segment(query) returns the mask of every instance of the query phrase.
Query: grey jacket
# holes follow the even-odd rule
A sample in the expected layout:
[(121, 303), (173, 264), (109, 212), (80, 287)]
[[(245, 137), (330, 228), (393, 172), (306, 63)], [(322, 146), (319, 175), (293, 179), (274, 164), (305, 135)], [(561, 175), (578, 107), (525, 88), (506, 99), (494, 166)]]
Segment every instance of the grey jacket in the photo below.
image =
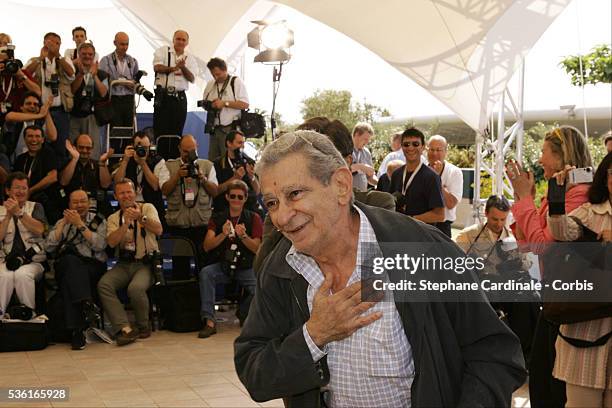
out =
[[(523, 384), (526, 374), (519, 340), (500, 320), (487, 302), (395, 302), (412, 349), (415, 367), (415, 377), (411, 390), (413, 407), (510, 407), (513, 391)], [(240, 336), (235, 340), (235, 364), (238, 375), (254, 400), (261, 401), (283, 398), (288, 407), (320, 407), (320, 388), (329, 382), (329, 372), (325, 358), (314, 363), (302, 333), (302, 325), (310, 318), (306, 297), (308, 282), (287, 264), (285, 256), (292, 244), (284, 237), (265, 261), (258, 279), (256, 294)], [(446, 245), (432, 245), (428, 256), (459, 257), (464, 253), (437, 229), (406, 216), (356, 203), (371, 223), (379, 242), (438, 242)], [(386, 246), (382, 246), (384, 257), (394, 257), (395, 253)], [(465, 272), (464, 279), (475, 281), (473, 274)], [(395, 281), (402, 277), (390, 274), (390, 280)]]

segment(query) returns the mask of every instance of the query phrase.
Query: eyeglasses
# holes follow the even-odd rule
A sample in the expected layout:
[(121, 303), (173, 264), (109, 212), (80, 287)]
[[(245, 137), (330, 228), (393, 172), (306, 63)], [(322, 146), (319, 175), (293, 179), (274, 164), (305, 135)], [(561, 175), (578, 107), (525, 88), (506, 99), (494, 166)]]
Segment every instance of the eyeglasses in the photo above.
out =
[(439, 152), (443, 152), (447, 149), (441, 148), (428, 148), (428, 151), (436, 153)]
[(236, 194), (229, 194), (229, 198), (231, 199), (235, 199), (242, 200), (246, 197), (244, 195)]
[(412, 141), (414, 142), (404, 142), (403, 141), (402, 146), (407, 148), (408, 147), (412, 146), (413, 147), (419, 147), (421, 146), (421, 142), (417, 141)]
[(93, 147), (91, 146), (77, 146), (77, 149), (82, 150), (87, 150), (89, 151), (93, 149)]

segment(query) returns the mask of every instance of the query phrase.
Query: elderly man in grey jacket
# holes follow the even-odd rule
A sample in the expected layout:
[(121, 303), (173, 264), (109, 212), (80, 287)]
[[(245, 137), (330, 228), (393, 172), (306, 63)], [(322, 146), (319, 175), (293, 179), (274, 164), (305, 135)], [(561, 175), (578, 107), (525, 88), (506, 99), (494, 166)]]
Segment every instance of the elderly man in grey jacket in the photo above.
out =
[[(392, 301), (379, 301), (366, 297), (361, 288), (368, 288), (368, 259), (373, 255), (393, 259), (413, 243), (425, 250), (425, 257), (463, 258), (462, 251), (435, 229), (405, 216), (353, 202), (351, 172), (329, 139), (314, 132), (299, 131), (284, 135), (266, 149), (256, 169), (261, 181), (264, 202), (274, 225), (285, 236), (264, 262), (253, 302), (242, 332), (235, 344), (235, 364), (239, 377), (255, 401), (283, 398), (288, 406), (319, 406), (323, 403), (333, 406), (510, 406), (512, 393), (526, 378), (519, 341), (499, 320), (481, 292), (477, 290), (470, 296), (456, 296), (452, 301), (428, 290), (411, 298), (394, 291)], [(476, 283), (472, 273), (457, 273), (434, 270), (431, 275), (467, 284)], [(400, 283), (410, 274), (389, 270), (387, 283)]]

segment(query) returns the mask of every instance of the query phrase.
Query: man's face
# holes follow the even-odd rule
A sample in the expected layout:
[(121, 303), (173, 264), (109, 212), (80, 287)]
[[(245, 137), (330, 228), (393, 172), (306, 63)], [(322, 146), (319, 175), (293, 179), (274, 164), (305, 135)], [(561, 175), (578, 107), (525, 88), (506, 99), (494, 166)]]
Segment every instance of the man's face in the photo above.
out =
[(76, 147), (78, 151), (80, 156), (80, 160), (87, 161), (90, 157), (93, 148), (93, 144), (91, 138), (87, 135), (80, 135), (76, 141)]
[(95, 52), (91, 47), (85, 47), (80, 49), (79, 53), (79, 57), (82, 64), (86, 67), (90, 67), (93, 63)]
[(85, 41), (87, 40), (87, 37), (85, 32), (81, 30), (78, 30), (74, 32), (73, 36), (73, 40), (75, 43), (77, 47)]
[(44, 45), (50, 53), (57, 55), (59, 54), (59, 50), (61, 45), (61, 41), (58, 37), (51, 35), (44, 39)]
[(187, 45), (188, 45), (189, 41), (188, 35), (184, 32), (183, 31), (179, 31), (177, 32), (176, 32), (173, 38), (173, 44), (175, 51), (180, 52), (182, 53)]
[(226, 143), (227, 149), (233, 151), (237, 149), (241, 149), (244, 147), (245, 141), (245, 137), (239, 134), (236, 134), (233, 141), (229, 143)]
[(500, 234), (505, 226), (509, 211), (502, 211), (492, 206), (486, 214), (487, 221), (487, 226), (490, 230), (496, 234)]
[(146, 137), (136, 137), (134, 140), (134, 148), (138, 147), (136, 146), (141, 146), (146, 148), (147, 156), (146, 154), (145, 158), (148, 157), (149, 152), (151, 144), (149, 138), (145, 136)]
[(37, 129), (29, 129), (25, 134), (25, 141), (27, 148), (30, 153), (34, 154), (41, 150), (44, 140), (41, 131)]
[(129, 39), (127, 35), (117, 35), (114, 41), (114, 44), (116, 48), (116, 53), (120, 56), (122, 57), (126, 55), (129, 45)]
[(407, 162), (413, 162), (419, 161), (424, 148), (419, 137), (408, 136), (402, 139), (402, 150)]
[(612, 140), (609, 140), (606, 144), (606, 149), (608, 153), (612, 152)]
[(180, 144), (179, 145), (179, 149), (182, 161), (185, 162), (188, 160), (189, 154), (192, 151), (197, 150), (197, 144), (194, 139), (190, 138), (183, 138)]
[(353, 136), (353, 140), (354, 146), (357, 149), (361, 149), (366, 146), (369, 142), (372, 136), (369, 132), (365, 131), (366, 132), (357, 133)]
[(29, 97), (25, 98), (24, 102), (21, 108), (22, 112), (36, 114), (40, 112), (40, 105), (37, 97), (31, 96), (27, 96)]
[(213, 67), (210, 71), (211, 74), (217, 83), (224, 83), (227, 78), (228, 74), (227, 70), (222, 70), (221, 68), (217, 67)]
[(89, 210), (89, 200), (86, 192), (82, 190), (78, 190), (71, 193), (69, 203), (69, 208), (72, 210), (76, 210), (82, 218), (86, 215)]
[[(293, 244), (300, 252), (312, 256), (318, 256), (333, 240), (338, 239), (336, 230), (334, 226), (341, 215), (346, 209), (339, 204), (344, 203), (340, 198), (341, 187), (337, 182), (337, 174), (341, 169), (337, 170), (327, 187), (311, 176), (307, 165), (307, 161), (302, 154), (291, 154), (261, 174), (261, 187), (264, 202), (273, 223)], [(344, 197), (350, 198), (352, 184), (349, 184), (351, 179), (349, 171), (345, 168), (348, 175), (344, 188), (349, 190), (344, 192)]]
[(230, 209), (235, 211), (239, 211), (241, 212), (245, 204), (247, 197), (243, 190), (239, 189), (232, 189), (227, 192), (225, 197), (229, 204)]
[(114, 194), (116, 201), (117, 199), (122, 210), (124, 210), (130, 207), (133, 207), (135, 202), (135, 191), (130, 183), (123, 183), (116, 185)]
[(446, 155), (447, 151), (445, 143), (439, 140), (430, 140), (427, 151), (428, 158), (429, 164), (433, 163), (437, 161), (444, 162)]
[(20, 204), (23, 204), (27, 200), (29, 188), (27, 179), (22, 180), (13, 180), (12, 185), (7, 189), (7, 193), (9, 197), (15, 200)]

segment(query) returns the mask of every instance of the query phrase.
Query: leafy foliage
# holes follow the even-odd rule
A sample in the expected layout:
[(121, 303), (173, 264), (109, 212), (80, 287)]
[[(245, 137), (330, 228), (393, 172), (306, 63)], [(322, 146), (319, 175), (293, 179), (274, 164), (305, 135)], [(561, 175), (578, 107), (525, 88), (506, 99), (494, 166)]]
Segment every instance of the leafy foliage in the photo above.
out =
[[(612, 56), (611, 49), (609, 44), (603, 44), (594, 47), (591, 53), (582, 56), (582, 66), (583, 70), (584, 84), (612, 83)], [(575, 86), (582, 86), (582, 81), (580, 73), (580, 56), (575, 55), (567, 57), (560, 62), (560, 64), (570, 76), (571, 83)]]

